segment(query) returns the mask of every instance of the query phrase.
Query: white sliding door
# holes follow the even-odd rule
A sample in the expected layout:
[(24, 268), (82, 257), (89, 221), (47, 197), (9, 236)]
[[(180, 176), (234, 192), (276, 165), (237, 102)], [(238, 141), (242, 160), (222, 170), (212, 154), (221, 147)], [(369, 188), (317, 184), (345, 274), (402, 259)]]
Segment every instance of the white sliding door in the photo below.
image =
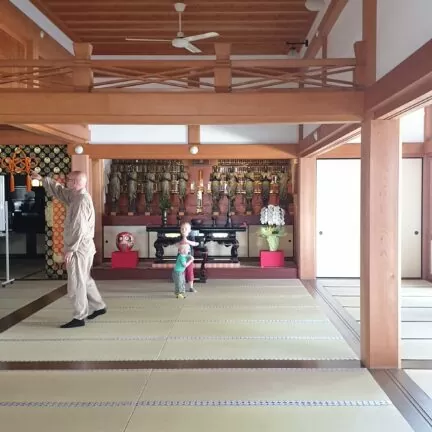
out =
[[(360, 159), (349, 159), (327, 160), (317, 160), (317, 207), (316, 211), (317, 223), (317, 277), (349, 277), (356, 278), (360, 276)], [(401, 171), (401, 189), (400, 202), (401, 216), (400, 222), (401, 230), (401, 278), (421, 278), (421, 269), (422, 237), (421, 233), (422, 215), (422, 158), (407, 158), (402, 160)]]
[(317, 202), (316, 215), (317, 223), (316, 227), (317, 231), (316, 253), (317, 259), (317, 277), (360, 277), (360, 159), (325, 159), (317, 161)]
[(422, 158), (407, 158), (403, 159), (401, 173), (401, 223), (401, 272), (402, 278), (421, 278), (422, 248)]

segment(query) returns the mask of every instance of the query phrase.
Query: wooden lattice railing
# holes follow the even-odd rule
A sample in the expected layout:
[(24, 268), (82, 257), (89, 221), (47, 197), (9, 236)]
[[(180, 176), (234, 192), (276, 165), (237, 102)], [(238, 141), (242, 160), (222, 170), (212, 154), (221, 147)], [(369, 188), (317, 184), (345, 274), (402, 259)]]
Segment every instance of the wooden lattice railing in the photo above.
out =
[[(21, 91), (25, 89), (35, 91), (148, 91), (180, 90), (201, 91), (252, 91), (279, 88), (287, 91), (301, 87), (340, 89), (353, 89), (359, 87), (356, 83), (356, 59), (318, 59), (306, 60), (288, 59), (286, 60), (234, 60), (222, 63), (212, 60), (168, 61), (120, 60), (0, 60), (0, 91)], [(222, 71), (224, 75), (223, 84), (217, 75)], [(231, 82), (227, 82), (227, 73), (231, 77)]]

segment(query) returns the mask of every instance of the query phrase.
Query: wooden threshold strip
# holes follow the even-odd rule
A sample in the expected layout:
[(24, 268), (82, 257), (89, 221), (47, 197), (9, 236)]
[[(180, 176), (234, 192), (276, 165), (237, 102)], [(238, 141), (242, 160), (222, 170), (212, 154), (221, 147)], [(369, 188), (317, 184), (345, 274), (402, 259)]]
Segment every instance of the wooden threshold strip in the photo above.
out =
[(67, 291), (67, 284), (64, 284), (59, 287), (41, 297), (26, 305), (22, 307), (0, 319), (0, 333), (5, 331), (47, 306), (65, 295)]
[(360, 357), (360, 328), (358, 324), (345, 310), (342, 305), (334, 299), (332, 295), (315, 280), (303, 280), (301, 281), (310, 294), (324, 310), (333, 324), (342, 335), (347, 343), (352, 348), (356, 355)]
[[(431, 431), (432, 427), (432, 401), (414, 381), (409, 376), (404, 370), (377, 370), (369, 369), (369, 371), (376, 381), (405, 419), (416, 432)], [(348, 314), (343, 306), (333, 297), (329, 291), (325, 288), (316, 280), (301, 281), (311, 294), (325, 310), (333, 323), (337, 328), (350, 346), (355, 350), (356, 354), (360, 355), (360, 325), (352, 316)], [(428, 369), (432, 366), (432, 360), (419, 361), (417, 360), (406, 360), (402, 362), (403, 367), (418, 368)]]
[(137, 361), (53, 361), (19, 362), (15, 361), (9, 362), (0, 362), (0, 370), (108, 370), (131, 369), (219, 369), (234, 369), (238, 368), (255, 369), (287, 368), (318, 369), (360, 368), (360, 362), (357, 360), (252, 360), (201, 360), (159, 360)]
[(403, 370), (369, 370), (376, 381), (389, 397), (391, 401), (405, 419), (416, 432), (430, 432), (432, 428), (432, 412), (431, 401), (424, 393), (409, 377)]

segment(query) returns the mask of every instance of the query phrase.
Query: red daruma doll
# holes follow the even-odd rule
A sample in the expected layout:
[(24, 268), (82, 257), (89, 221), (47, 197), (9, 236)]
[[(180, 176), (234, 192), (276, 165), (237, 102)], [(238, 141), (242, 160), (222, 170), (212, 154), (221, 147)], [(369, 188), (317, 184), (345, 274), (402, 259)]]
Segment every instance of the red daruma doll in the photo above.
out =
[(116, 245), (119, 251), (122, 252), (127, 252), (131, 251), (134, 245), (134, 238), (132, 234), (128, 232), (122, 232), (117, 235), (116, 240)]

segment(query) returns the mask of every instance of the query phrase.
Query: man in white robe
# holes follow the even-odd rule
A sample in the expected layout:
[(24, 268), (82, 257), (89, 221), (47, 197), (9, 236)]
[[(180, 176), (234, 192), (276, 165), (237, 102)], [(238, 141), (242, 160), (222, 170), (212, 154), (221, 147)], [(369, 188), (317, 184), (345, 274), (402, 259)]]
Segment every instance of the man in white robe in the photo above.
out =
[(37, 173), (32, 173), (32, 178), (41, 180), (48, 195), (52, 196), (65, 204), (67, 209), (64, 226), (64, 256), (68, 277), (68, 295), (71, 299), (74, 308), (73, 319), (60, 327), (65, 328), (84, 327), (86, 318), (93, 319), (106, 313), (106, 306), (102, 299), (95, 282), (90, 274), (94, 256), (96, 251), (94, 242), (95, 214), (92, 199), (86, 189), (87, 183), (87, 177), (84, 172), (74, 171), (67, 176), (67, 188), (48, 177), (43, 178)]

